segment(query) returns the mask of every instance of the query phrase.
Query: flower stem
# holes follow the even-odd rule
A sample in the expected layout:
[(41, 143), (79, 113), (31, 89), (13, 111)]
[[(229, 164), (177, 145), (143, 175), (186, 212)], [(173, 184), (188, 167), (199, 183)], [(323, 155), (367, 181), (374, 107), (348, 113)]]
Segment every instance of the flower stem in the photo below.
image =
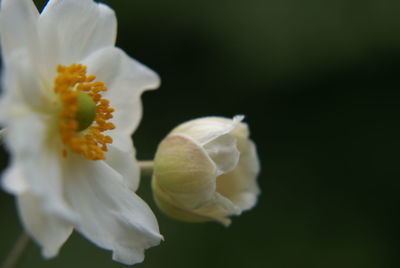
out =
[(0, 267), (3, 268), (12, 268), (16, 266), (25, 249), (26, 249), (28, 245), (30, 240), (28, 235), (24, 232), (22, 232), (15, 243), (15, 244), (11, 251), (3, 263)]
[(153, 168), (154, 164), (153, 161), (139, 161), (138, 160), (141, 173), (141, 176), (144, 177), (151, 177), (153, 172)]

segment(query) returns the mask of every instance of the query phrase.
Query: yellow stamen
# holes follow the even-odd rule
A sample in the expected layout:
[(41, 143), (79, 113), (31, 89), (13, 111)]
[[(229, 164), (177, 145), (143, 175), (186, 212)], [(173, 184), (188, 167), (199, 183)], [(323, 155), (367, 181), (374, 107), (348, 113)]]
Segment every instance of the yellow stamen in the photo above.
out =
[[(73, 64), (69, 66), (62, 66), (60, 64), (57, 68), (58, 75), (55, 80), (54, 85), (54, 92), (59, 95), (59, 98), (62, 104), (62, 108), (59, 114), (60, 123), (59, 127), (62, 143), (73, 152), (80, 154), (88, 160), (100, 160), (105, 159), (104, 152), (107, 152), (107, 144), (112, 144), (112, 138), (101, 133), (115, 128), (113, 123), (106, 121), (113, 117), (111, 113), (115, 110), (109, 106), (109, 101), (101, 97), (101, 92), (108, 91), (103, 82), (93, 82), (96, 78), (94, 75), (86, 76), (86, 66), (79, 64)], [(95, 105), (95, 116), (88, 115), (93, 122), (89, 121), (81, 122), (81, 113), (86, 111), (92, 112), (87, 107), (80, 109), (79, 104), (84, 103), (80, 101), (82, 94), (89, 96), (93, 101)], [(62, 153), (66, 157), (67, 151), (65, 148)], [(79, 119), (76, 115), (79, 114)]]

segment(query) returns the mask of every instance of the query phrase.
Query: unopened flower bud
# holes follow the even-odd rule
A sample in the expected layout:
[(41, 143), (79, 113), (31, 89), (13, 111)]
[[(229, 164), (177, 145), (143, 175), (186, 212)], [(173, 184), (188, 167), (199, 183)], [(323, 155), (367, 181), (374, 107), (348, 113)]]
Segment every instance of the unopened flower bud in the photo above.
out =
[(184, 221), (194, 222), (217, 221), (225, 225), (229, 225), (231, 221), (229, 217), (235, 215), (240, 215), (242, 211), (252, 208), (257, 203), (257, 197), (260, 192), (256, 179), (259, 172), (259, 163), (255, 145), (248, 137), (250, 133), (246, 124), (241, 123), (243, 116), (237, 116), (232, 119), (217, 117), (209, 117), (197, 119), (184, 123), (173, 129), (159, 145), (154, 161), (154, 171), (152, 181), (153, 194), (156, 202), (162, 211), (172, 218)]

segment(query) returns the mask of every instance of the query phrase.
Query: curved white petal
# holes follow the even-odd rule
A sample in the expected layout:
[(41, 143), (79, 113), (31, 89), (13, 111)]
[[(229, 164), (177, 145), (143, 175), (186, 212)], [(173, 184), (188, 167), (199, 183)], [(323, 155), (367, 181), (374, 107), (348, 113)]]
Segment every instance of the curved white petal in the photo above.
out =
[(218, 137), (208, 143), (204, 145), (204, 149), (207, 153), (209, 157), (213, 160), (216, 166), (217, 170), (217, 176), (232, 171), (236, 167), (239, 160), (240, 154), (237, 148), (236, 143), (236, 138), (228, 134), (223, 135)]
[(2, 177), (2, 186), (4, 189), (6, 191), (13, 194), (20, 194), (28, 190), (27, 184), (23, 175), (23, 171), (15, 163), (11, 163), (10, 167), (9, 167), (3, 172)]
[(53, 214), (49, 214), (45, 212), (42, 201), (41, 199), (30, 194), (22, 194), (17, 196), (19, 213), (24, 226), (27, 231), (41, 247), (43, 256), (49, 258), (56, 256), (58, 253), (60, 248), (68, 238), (72, 232), (73, 228), (71, 224)]
[(12, 53), (17, 50), (24, 50), (29, 51), (29, 55), (34, 55), (38, 49), (37, 28), (37, 24), (38, 12), (32, 0), (1, 0), (0, 19), (0, 30), (2, 54), (3, 58), (7, 58)]
[(239, 160), (239, 152), (236, 146), (236, 138), (229, 134), (237, 128), (244, 116), (235, 116), (233, 120), (219, 117), (206, 117), (192, 120), (180, 125), (171, 131), (172, 132), (168, 135), (179, 134), (189, 137), (198, 144), (203, 147), (207, 154), (215, 163), (217, 170), (217, 176), (229, 172), (235, 168)]
[(221, 223), (227, 227), (231, 222), (228, 216), (239, 215), (241, 212), (240, 208), (236, 206), (228, 199), (217, 193), (214, 193), (213, 197), (203, 202), (198, 206), (193, 208), (189, 207), (173, 192), (168, 192), (161, 188), (156, 180), (152, 180), (153, 193), (156, 193), (155, 200), (159, 207), (170, 216), (179, 220), (194, 222), (201, 222), (213, 220)]
[(60, 0), (50, 0), (42, 12), (39, 19), (39, 33), (42, 43), (46, 48), (48, 74), (54, 73), (57, 64), (68, 65), (79, 62), (82, 59), (98, 49), (114, 45), (116, 38), (117, 24), (115, 15), (113, 10), (106, 5), (89, 0), (70, 0), (66, 1)]
[[(46, 128), (45, 124), (36, 114), (23, 111), (21, 111), (21, 115), (18, 117), (14, 117), (12, 121), (8, 122), (7, 128), (4, 136), (6, 148), (11, 151), (15, 157), (20, 160), (30, 160), (37, 157), (40, 152), (41, 152), (43, 143), (46, 135)], [(26, 135), (27, 130), (29, 130), (30, 138)]]
[[(12, 164), (10, 172), (6, 172), (3, 183), (6, 189), (18, 194), (19, 190), (24, 190), (42, 198), (44, 203), (43, 207), (48, 211), (57, 214), (70, 220), (74, 219), (74, 213), (71, 211), (63, 198), (63, 185), (60, 168), (61, 148), (58, 144), (58, 136), (53, 136), (48, 127), (48, 122), (35, 113), (23, 113), (18, 117), (14, 116), (12, 121), (8, 122), (5, 138), (7, 149), (11, 151), (12, 156), (11, 160)], [(18, 181), (25, 189), (18, 189)], [(29, 135), (26, 134), (29, 130)]]
[(261, 192), (257, 183), (257, 177), (260, 170), (260, 166), (255, 144), (248, 138), (249, 134), (248, 128), (246, 124), (241, 123), (231, 134), (237, 137), (237, 146), (240, 152), (240, 158), (239, 162), (234, 170), (226, 174), (219, 176), (217, 180), (217, 191), (229, 199), (243, 210), (247, 210), (251, 208), (256, 204), (258, 196)]
[(49, 103), (47, 96), (42, 89), (39, 82), (33, 62), (33, 59), (28, 55), (28, 51), (22, 50), (16, 50), (5, 58), (3, 62), (4, 68), (2, 75), (2, 85), (3, 91), (0, 106), (0, 120), (4, 122), (10, 120), (11, 122), (13, 116), (19, 116), (23, 113), (33, 113), (33, 110), (45, 110)]
[(162, 141), (159, 146), (154, 161), (155, 163), (153, 177), (156, 181), (159, 188), (169, 196), (177, 203), (179, 207), (183, 207), (187, 210), (192, 210), (201, 206), (206, 202), (215, 198), (216, 184), (216, 165), (202, 148), (197, 145), (195, 141), (184, 135), (177, 134), (169, 136)]
[(246, 150), (242, 151), (240, 160), (236, 168), (229, 173), (219, 176), (217, 180), (217, 191), (229, 199), (243, 210), (247, 210), (251, 208), (256, 204), (258, 195), (260, 194), (260, 190), (256, 180), (259, 172), (259, 165), (254, 143), (250, 141), (246, 141)]
[(99, 246), (113, 251), (113, 258), (116, 260), (126, 264), (132, 264), (143, 261), (145, 249), (159, 244), (162, 237), (159, 233), (158, 226), (156, 219), (149, 207), (134, 193), (130, 191), (124, 184), (120, 175), (101, 161), (90, 162), (84, 161), (78, 156), (72, 156), (66, 161), (65, 170), (65, 188), (66, 196), (70, 205), (79, 216), (76, 229), (93, 242)]
[[(7, 103), (7, 108), (3, 102), (2, 108), (1, 119), (7, 126), (7, 128), (3, 136), (5, 146), (12, 154), (10, 165), (2, 175), (2, 186), (7, 191), (14, 194), (19, 194), (29, 190), (29, 185), (32, 184), (32, 180), (28, 181), (25, 176), (26, 170), (25, 160), (31, 161), (39, 155), (42, 149), (41, 144), (45, 136), (45, 127), (42, 121), (33, 113), (28, 109), (16, 109), (12, 111), (9, 111), (14, 103)], [(27, 138), (26, 132), (28, 128), (32, 139)], [(37, 144), (34, 138), (38, 138), (39, 142)], [(14, 106), (19, 106), (16, 102)]]
[(108, 151), (105, 156), (105, 160), (108, 165), (116, 171), (121, 174), (125, 182), (132, 192), (136, 192), (139, 186), (140, 170), (138, 163), (135, 157), (135, 153), (133, 145), (129, 144), (130, 150), (126, 150), (122, 151), (112, 145), (108, 146)]
[(244, 116), (234, 116), (233, 120), (219, 117), (207, 117), (191, 120), (184, 123), (175, 128), (171, 131), (169, 135), (174, 134), (179, 134), (181, 133), (190, 137), (194, 140), (200, 145), (203, 146), (208, 143), (220, 136), (227, 134), (234, 130), (242, 120), (243, 120)]
[(210, 219), (215, 220), (225, 225), (225, 226), (229, 226), (231, 222), (228, 216), (236, 215), (240, 215), (241, 211), (239, 207), (232, 203), (232, 201), (223, 196), (218, 193), (216, 193), (213, 199), (205, 203), (200, 207), (191, 212), (195, 214)]
[(104, 81), (109, 91), (104, 93), (104, 97), (110, 100), (110, 105), (116, 110), (113, 114), (114, 118), (110, 121), (115, 124), (116, 128), (108, 134), (116, 141), (113, 144), (121, 150), (126, 150), (126, 143), (130, 136), (138, 125), (142, 115), (141, 95), (145, 90), (157, 88), (160, 82), (157, 74), (142, 64), (131, 58), (118, 48), (111, 47), (99, 50), (83, 61), (88, 68), (88, 73), (96, 75), (98, 81)]
[(23, 169), (25, 178), (27, 178), (29, 190), (33, 193), (43, 198), (44, 205), (43, 206), (46, 210), (72, 222), (76, 218), (76, 213), (71, 208), (64, 198), (64, 182), (61, 171), (62, 147), (55, 145), (53, 149), (51, 144), (42, 146), (42, 151), (30, 159), (19, 160), (18, 154), (16, 157), (16, 161)]

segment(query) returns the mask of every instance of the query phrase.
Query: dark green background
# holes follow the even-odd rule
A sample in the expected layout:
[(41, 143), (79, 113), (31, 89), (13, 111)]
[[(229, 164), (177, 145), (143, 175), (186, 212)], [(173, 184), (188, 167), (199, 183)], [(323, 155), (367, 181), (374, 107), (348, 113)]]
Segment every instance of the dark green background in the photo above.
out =
[[(398, 206), (399, 202), (400, 100), (400, 0), (210, 0), (196, 1), (173, 0), (113, 1), (106, 1), (115, 9), (119, 20), (118, 46), (159, 73), (162, 79), (161, 89), (144, 94), (144, 119), (134, 137), (139, 159), (151, 159), (159, 142), (169, 130), (181, 122), (197, 117), (211, 115), (231, 116), (244, 113), (252, 131), (252, 139), (257, 143), (262, 167), (259, 178), (262, 194), (256, 208), (233, 220), (231, 227), (225, 228), (216, 223), (198, 224), (180, 223), (165, 217), (154, 205), (150, 191), (149, 178), (143, 179), (139, 193), (154, 209), (166, 242), (147, 251), (145, 262), (136, 266), (140, 268), (260, 267), (283, 268), (380, 268), (399, 267), (399, 231)], [(125, 267), (110, 260), (110, 253), (97, 247), (75, 233), (65, 245), (57, 258), (49, 261), (42, 260), (37, 247), (31, 244), (18, 267)], [(11, 195), (0, 193), (1, 222), (0, 259), (4, 257), (21, 230)]]

